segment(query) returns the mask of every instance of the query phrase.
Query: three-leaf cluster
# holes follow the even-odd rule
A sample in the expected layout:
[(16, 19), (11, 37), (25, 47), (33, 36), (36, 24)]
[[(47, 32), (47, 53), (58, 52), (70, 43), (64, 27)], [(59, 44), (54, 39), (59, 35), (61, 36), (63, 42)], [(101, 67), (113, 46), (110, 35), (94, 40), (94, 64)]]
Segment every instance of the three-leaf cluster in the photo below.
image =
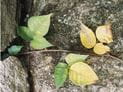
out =
[(48, 32), (50, 24), (50, 18), (52, 14), (48, 14), (50, 15), (37, 16), (33, 16), (28, 19), (28, 21), (27, 26), (29, 27), (23, 26), (19, 26), (17, 30), (17, 34), (23, 39), (29, 42), (30, 42), (30, 46), (35, 49), (41, 49), (46, 48), (51, 46), (53, 45), (49, 43), (44, 37)]
[(72, 82), (73, 83), (76, 85), (89, 85), (96, 82), (98, 80), (98, 76), (95, 73), (90, 66), (85, 63), (84, 64), (85, 59), (89, 56), (87, 55), (83, 55), (75, 54), (69, 53), (71, 54), (68, 54), (65, 58), (66, 63), (64, 63), (60, 62), (56, 65), (54, 74), (55, 78), (54, 77), (55, 81), (55, 84), (58, 89), (59, 87), (63, 86), (64, 83), (67, 78), (68, 75), (69, 77), (69, 78)]
[[(109, 43), (113, 42), (112, 30), (111, 29), (111, 24), (107, 24), (100, 26), (97, 27), (96, 31), (96, 35), (94, 33), (92, 30), (93, 29), (88, 28), (87, 26), (82, 23), (81, 24), (80, 39), (82, 44), (84, 47), (89, 49), (93, 48), (94, 53), (99, 54), (97, 55), (102, 55), (110, 51), (110, 47), (109, 47), (106, 45), (105, 44), (109, 44)], [(97, 40), (98, 39), (99, 42), (97, 44)], [(96, 40), (96, 36), (98, 38)], [(102, 43), (106, 43), (104, 44)]]

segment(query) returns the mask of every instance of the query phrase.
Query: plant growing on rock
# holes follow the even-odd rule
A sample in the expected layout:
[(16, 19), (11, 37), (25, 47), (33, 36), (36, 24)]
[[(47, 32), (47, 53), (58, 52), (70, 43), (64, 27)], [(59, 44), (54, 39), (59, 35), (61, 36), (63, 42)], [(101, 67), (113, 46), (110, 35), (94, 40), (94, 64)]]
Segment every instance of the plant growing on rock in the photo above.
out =
[[(89, 65), (85, 63), (86, 60), (89, 55), (84, 55), (69, 53), (65, 58), (66, 63), (60, 62), (56, 65), (54, 75), (55, 84), (57, 88), (58, 88), (62, 87), (68, 76), (72, 83), (73, 83), (80, 86), (83, 85), (89, 85), (94, 83), (99, 79), (95, 72), (93, 70)], [(28, 19), (28, 21), (27, 26), (19, 26), (17, 30), (17, 32), (18, 36), (19, 36), (26, 41), (30, 42), (30, 46), (35, 49), (43, 49), (52, 46), (54, 46), (46, 40), (44, 36), (48, 33), (49, 28), (50, 24), (50, 18), (52, 14), (48, 14), (50, 15), (38, 16), (33, 16)], [(110, 48), (108, 46), (103, 44), (104, 43), (108, 44), (112, 42), (113, 42), (112, 36), (111, 27), (110, 25), (105, 25), (97, 27), (96, 32), (96, 36), (95, 35), (93, 31), (85, 25), (81, 23), (80, 38), (82, 44), (85, 48), (89, 49), (93, 48), (93, 50), (96, 54), (101, 55), (102, 55), (110, 51)], [(17, 45), (10, 47), (8, 50), (9, 54), (14, 55), (18, 54), (21, 49), (24, 46), (18, 46)], [(96, 38), (97, 37), (98, 41), (99, 39), (99, 43), (98, 44)]]
[(38, 16), (33, 16), (28, 19), (28, 27), (24, 26), (19, 26), (17, 30), (17, 34), (23, 39), (30, 42), (30, 46), (35, 49), (43, 49), (51, 46), (53, 45), (49, 43), (44, 37), (48, 32), (50, 24), (50, 18), (52, 14), (48, 14), (50, 15)]
[[(52, 14), (47, 14), (49, 15), (37, 16), (33, 16), (28, 19), (28, 23), (26, 24), (29, 26), (19, 26), (17, 29), (17, 35), (19, 36), (24, 40), (28, 42), (30, 42), (30, 46), (35, 49), (43, 49), (48, 47), (53, 46), (52, 44), (47, 41), (44, 37), (48, 32), (50, 24), (50, 18)], [(10, 46), (12, 47), (8, 48), (8, 52), (10, 55), (14, 55), (18, 54), (21, 50), (23, 46), (13, 45), (15, 46)]]
[[(99, 79), (95, 72), (94, 72), (90, 66), (83, 62), (87, 60), (84, 60), (89, 56), (87, 55), (70, 54), (69, 54), (65, 57), (65, 62), (66, 60), (67, 64), (63, 63), (58, 63), (56, 66), (54, 76), (55, 74), (55, 83), (57, 88), (61, 87), (64, 83), (64, 82), (67, 78), (67, 75), (69, 75), (69, 79), (76, 85), (89, 85), (94, 83)], [(112, 42), (113, 42), (111, 27), (111, 25), (105, 25), (97, 27), (96, 31), (96, 37), (95, 35), (93, 31), (85, 25), (81, 23), (80, 38), (81, 42), (84, 47), (89, 49), (92, 48), (93, 48), (94, 53), (99, 54), (97, 55), (102, 55), (110, 51), (110, 48), (106, 45), (102, 44), (104, 43), (108, 44)], [(97, 36), (97, 38), (100, 42), (101, 43), (96, 43), (96, 38)]]
[(88, 55), (84, 55), (69, 53), (71, 54), (68, 54), (65, 58), (66, 63), (61, 63), (61, 62), (56, 65), (55, 70), (55, 74), (54, 72), (55, 78), (55, 84), (58, 89), (59, 87), (63, 86), (64, 83), (67, 78), (68, 75), (69, 77), (69, 78), (72, 82), (73, 83), (76, 85), (80, 85), (78, 86), (85, 85), (89, 85), (94, 83), (98, 80), (98, 76), (96, 74), (92, 69), (90, 66), (85, 63), (83, 62), (85, 62), (87, 57), (88, 57)]

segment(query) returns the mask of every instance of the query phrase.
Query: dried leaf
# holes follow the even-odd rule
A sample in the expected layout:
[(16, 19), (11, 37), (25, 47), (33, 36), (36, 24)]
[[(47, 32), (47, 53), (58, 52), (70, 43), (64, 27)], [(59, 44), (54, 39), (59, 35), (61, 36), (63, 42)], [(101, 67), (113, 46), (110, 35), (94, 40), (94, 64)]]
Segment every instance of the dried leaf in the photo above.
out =
[(106, 25), (105, 25), (97, 27), (96, 32), (96, 36), (99, 41), (103, 43), (108, 43), (106, 44), (113, 42), (112, 33), (111, 26), (112, 25), (108, 24)]
[(83, 61), (90, 55), (84, 55), (69, 53), (71, 54), (68, 54), (65, 58), (66, 62), (71, 66), (73, 64), (77, 62)]
[(104, 45), (102, 44), (104, 43), (97, 43), (94, 48), (93, 50), (96, 54), (101, 55), (106, 53), (110, 51), (110, 48), (108, 46)]
[(97, 75), (95, 73), (92, 69), (91, 67), (86, 64), (82, 62), (78, 62), (74, 64), (70, 67), (69, 74), (69, 78), (74, 84), (79, 85), (89, 85), (95, 83), (98, 79)]
[(55, 70), (54, 74), (55, 78), (54, 77), (55, 81), (55, 84), (58, 89), (60, 87), (63, 86), (64, 83), (67, 78), (68, 72), (68, 68), (67, 64), (63, 63), (58, 63), (55, 68)]
[(93, 32), (93, 31), (83, 24), (81, 24), (81, 28), (80, 35), (81, 43), (82, 43), (84, 47), (89, 48), (93, 48), (95, 46), (96, 42), (96, 38), (94, 33)]

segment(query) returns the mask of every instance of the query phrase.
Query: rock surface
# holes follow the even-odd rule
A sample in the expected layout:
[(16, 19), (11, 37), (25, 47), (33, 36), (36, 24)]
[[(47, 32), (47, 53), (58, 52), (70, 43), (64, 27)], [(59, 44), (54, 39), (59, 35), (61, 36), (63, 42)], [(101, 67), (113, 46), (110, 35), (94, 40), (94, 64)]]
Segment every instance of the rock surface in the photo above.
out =
[[(28, 60), (30, 63), (30, 70), (32, 75), (33, 81), (33, 87), (34, 87), (33, 91), (38, 92), (38, 91), (47, 92), (49, 91), (54, 92), (122, 92), (123, 90), (123, 59), (123, 34), (122, 36), (123, 30), (123, 9), (122, 11), (123, 5), (123, 1), (121, 0), (68, 0), (44, 0), (46, 2), (38, 3), (37, 2), (38, 7), (37, 11), (33, 12), (33, 15), (41, 15), (50, 13), (54, 13), (54, 15), (52, 18), (50, 30), (47, 36), (46, 37), (51, 43), (55, 45), (60, 49), (65, 49), (74, 51), (78, 51), (79, 53), (83, 54), (83, 51), (87, 51), (88, 50), (83, 48), (80, 42), (79, 33), (80, 29), (80, 25), (78, 22), (79, 19), (81, 21), (95, 32), (97, 26), (103, 25), (106, 23), (110, 22), (112, 25), (113, 37), (114, 41), (113, 43), (109, 45), (112, 49), (111, 53), (109, 53), (115, 56), (107, 55), (109, 56), (91, 56), (90, 54), (90, 58), (88, 60), (88, 61), (91, 67), (94, 68), (95, 72), (96, 72), (100, 79), (96, 84), (84, 87), (79, 87), (74, 85), (69, 81), (65, 83), (65, 86), (59, 89), (55, 89), (54, 82), (53, 77), (54, 79), (53, 73), (55, 64), (62, 58), (67, 54), (65, 53), (48, 53), (50, 52), (45, 53), (35, 52), (33, 53), (29, 56), (30, 60)], [(39, 0), (39, 2), (42, 1), (42, 0)]]
[(48, 53), (33, 52), (33, 53), (29, 55), (28, 59), (30, 68), (30, 70), (32, 77), (32, 83), (33, 81), (32, 85), (33, 83), (32, 87), (34, 87), (32, 90), (32, 92), (48, 92), (48, 90), (52, 91), (51, 90), (54, 92), (53, 90), (55, 89), (54, 83), (53, 76), (52, 76), (54, 71), (54, 67), (55, 63), (57, 63), (59, 60), (61, 56), (61, 53), (58, 52), (54, 53), (46, 52)]
[(50, 53), (48, 52), (43, 53), (41, 52), (34, 52), (34, 53), (30, 55), (29, 60), (30, 58), (30, 70), (32, 75), (33, 81), (34, 92), (122, 92), (123, 90), (123, 60), (121, 60), (115, 57), (109, 55), (105, 55), (100, 57), (95, 56), (91, 56), (86, 60), (88, 61), (87, 63), (92, 67), (99, 77), (99, 81), (93, 85), (88, 86), (84, 87), (80, 87), (73, 85), (70, 81), (66, 81), (65, 85), (61, 88), (60, 89), (56, 89), (54, 83), (54, 74), (53, 76), (54, 71), (54, 67), (56, 64), (57, 63), (64, 58), (67, 53), (55, 52)]
[(20, 60), (19, 60), (15, 57), (9, 56), (11, 57), (6, 58), (4, 61), (0, 61), (0, 92), (29, 92), (29, 85), (27, 79), (28, 76), (26, 70), (24, 70), (24, 68), (21, 63)]
[(12, 41), (15, 37), (16, 31), (15, 32), (17, 24), (17, 20), (18, 16), (17, 15), (19, 11), (17, 11), (17, 5), (18, 1), (16, 0), (10, 0), (12, 1), (8, 0), (2, 0), (1, 3), (1, 13), (2, 11), (1, 16), (1, 36), (2, 34), (1, 39), (1, 51), (4, 51), (6, 47), (10, 45), (10, 41), (11, 43)]
[[(81, 87), (73, 85), (70, 81), (66, 81), (65, 85), (61, 89), (56, 89), (54, 83), (54, 78), (53, 74), (55, 65), (68, 53), (58, 52), (47, 52), (43, 53), (39, 51), (36, 51), (28, 55), (23, 56), (23, 60), (27, 62), (29, 67), (29, 71), (28, 76), (27, 72), (18, 59), (14, 57), (10, 57), (3, 61), (0, 61), (0, 91), (5, 92), (42, 92), (122, 92), (123, 90), (123, 33), (123, 0), (25, 0), (23, 3), (24, 5), (22, 10), (21, 19), (26, 16), (27, 13), (29, 13), (29, 16), (36, 15), (41, 15), (45, 14), (54, 13), (52, 18), (51, 25), (49, 32), (46, 37), (52, 44), (56, 45), (59, 49), (63, 49), (75, 51), (82, 54), (87, 50), (81, 45), (79, 35), (80, 25), (78, 22), (78, 20), (82, 21), (87, 26), (95, 31), (98, 25), (102, 25), (108, 22), (112, 23), (112, 27), (114, 42), (109, 46), (112, 48), (111, 55), (104, 55), (99, 57), (97, 56), (92, 56), (88, 53), (90, 56), (87, 63), (92, 67), (99, 77), (100, 80), (95, 84), (85, 87)], [(15, 28), (17, 24), (15, 17), (16, 19), (17, 0), (2, 0), (2, 11), (4, 11), (2, 15), (2, 30), (6, 30), (2, 32), (2, 52), (6, 48), (15, 36)], [(31, 79), (27, 82), (27, 76)], [(22, 57), (18, 58), (21, 59)]]
[(123, 5), (123, 1), (121, 0), (79, 0), (56, 0), (39, 0), (35, 2), (33, 2), (32, 10), (30, 14), (31, 15), (42, 15), (51, 13), (55, 13), (54, 14), (52, 18), (51, 25), (49, 32), (46, 36), (46, 37), (49, 41), (60, 49), (64, 49), (76, 51), (87, 51), (88, 53), (88, 50), (84, 48), (81, 44), (79, 34), (80, 28), (80, 24), (78, 21), (78, 20), (80, 21), (90, 28), (95, 32), (96, 28), (101, 25), (103, 25), (107, 23), (111, 23), (112, 25), (113, 38), (114, 42), (109, 45), (112, 49), (111, 54), (114, 55), (115, 55), (122, 59), (123, 55), (122, 56), (123, 50), (123, 15), (123, 9), (122, 11)]
[(61, 49), (78, 50), (79, 50), (83, 51), (84, 49), (81, 44), (80, 41), (79, 35), (80, 27), (80, 23), (77, 21), (79, 20), (89, 27), (90, 28), (95, 32), (96, 28), (101, 25), (103, 25), (106, 23), (111, 23), (112, 25), (112, 29), (114, 42), (109, 46), (113, 49), (112, 50), (111, 54), (117, 55), (118, 56), (122, 54), (120, 53), (123, 53), (123, 13), (123, 1), (121, 0), (81, 0), (61, 0), (59, 1), (55, 0), (51, 0), (55, 2), (50, 2), (50, 0), (49, 1), (49, 7), (47, 3), (47, 5), (42, 12), (43, 14), (53, 12), (54, 14), (53, 18), (52, 19), (52, 23), (49, 34), (47, 36), (48, 40), (52, 43), (57, 46)]
[[(31, 13), (31, 15), (41, 15), (50, 13), (54, 13), (54, 15), (52, 19), (50, 30), (46, 38), (60, 49), (65, 49), (74, 51), (78, 51), (78, 49), (81, 54), (85, 49), (81, 45), (79, 37), (79, 33), (80, 27), (78, 21), (79, 20), (83, 22), (86, 25), (95, 31), (97, 27), (97, 26), (102, 25), (108, 22), (112, 23), (112, 28), (114, 41), (110, 46), (113, 48), (111, 53), (113, 56), (103, 56), (99, 57), (95, 56), (88, 59), (89, 64), (93, 67), (100, 79), (100, 81), (94, 85), (92, 85), (85, 87), (79, 87), (71, 84), (71, 82), (66, 82), (65, 86), (59, 89), (55, 89), (54, 82), (53, 77), (54, 79), (53, 73), (55, 64), (67, 54), (65, 53), (61, 53), (57, 52), (52, 53), (46, 52), (48, 53), (33, 52), (28, 58), (30, 68), (30, 72), (32, 76), (32, 84), (33, 89), (31, 89), (35, 92), (40, 92), (38, 91), (47, 92), (49, 91), (54, 92), (122, 92), (123, 84), (123, 75), (122, 77), (123, 69), (122, 71), (123, 63), (122, 57), (123, 49), (123, 43), (122, 45), (123, 38), (122, 33), (123, 27), (123, 9), (122, 11), (123, 5), (123, 1), (121, 0), (69, 0), (39, 0), (35, 2), (33, 2), (33, 9)], [(114, 56), (117, 56), (122, 59), (119, 59), (115, 57)]]
[(90, 63), (90, 64), (93, 68), (99, 77), (100, 80), (99, 81), (97, 84), (93, 85), (87, 87), (88, 91), (86, 92), (122, 92), (123, 90), (123, 60), (121, 60), (115, 57), (109, 55), (105, 55), (101, 57), (90, 57), (90, 59), (88, 59), (88, 63)]

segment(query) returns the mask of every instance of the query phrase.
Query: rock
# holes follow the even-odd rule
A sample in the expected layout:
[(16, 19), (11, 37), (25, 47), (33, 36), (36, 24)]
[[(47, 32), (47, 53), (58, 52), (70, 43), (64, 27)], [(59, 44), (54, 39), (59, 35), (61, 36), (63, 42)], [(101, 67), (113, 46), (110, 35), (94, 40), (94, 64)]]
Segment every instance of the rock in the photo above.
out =
[(121, 60), (115, 57), (109, 55), (105, 55), (100, 57), (95, 56), (91, 56), (86, 60), (88, 61), (87, 63), (92, 67), (99, 77), (99, 81), (96, 83), (95, 84), (84, 87), (84, 86), (82, 87), (76, 86), (71, 83), (72, 82), (67, 80), (64, 86), (59, 89), (56, 89), (54, 83), (54, 74), (53, 76), (55, 65), (61, 60), (63, 60), (67, 53), (55, 52), (44, 52), (46, 53), (38, 52), (34, 52), (29, 56), (30, 70), (32, 76), (33, 82), (34, 92), (49, 92), (47, 91), (56, 92), (106, 92), (122, 92), (123, 88), (123, 60)]
[(59, 0), (61, 1), (55, 0), (49, 0), (43, 1), (45, 0), (40, 0), (38, 1), (33, 3), (33, 9), (31, 15), (42, 15), (52, 13), (54, 13), (54, 15), (52, 18), (51, 24), (49, 32), (46, 36), (46, 37), (52, 44), (56, 46), (60, 49), (64, 49), (71, 50), (75, 51), (88, 52), (88, 50), (84, 48), (81, 44), (79, 34), (80, 28), (80, 24), (78, 21), (78, 20), (80, 21), (90, 28), (95, 32), (95, 31), (98, 26), (103, 25), (107, 23), (111, 23), (112, 25), (113, 36), (114, 42), (108, 45), (111, 47), (111, 54), (114, 55), (118, 56), (119, 58), (123, 58), (122, 57), (121, 53), (123, 53), (123, 31), (123, 9), (122, 11), (123, 5), (123, 1), (121, 0), (99, 0), (101, 1), (95, 0), (90, 1), (88, 0), (81, 0), (83, 1), (77, 0)]
[[(58, 1), (56, 0), (52, 0), (52, 2), (49, 0), (46, 1), (48, 2), (46, 5), (41, 13), (41, 14), (54, 13), (54, 15), (52, 18), (52, 20), (50, 30), (48, 35), (46, 36), (49, 41), (53, 44), (57, 46), (61, 49), (63, 49), (81, 51), (85, 50), (85, 48), (81, 45), (80, 40), (79, 34), (80, 28), (80, 23), (76, 20), (79, 20), (89, 27), (90, 28), (95, 32), (96, 28), (101, 25), (103, 25), (106, 23), (111, 23), (112, 25), (113, 36), (114, 42), (109, 46), (113, 49), (112, 50), (111, 54), (118, 56), (119, 56), (119, 54), (123, 53), (123, 30), (123, 9), (122, 11), (123, 5), (123, 1), (121, 0), (116, 0), (118, 1), (112, 0), (91, 0), (93, 1), (85, 0), (81, 0), (83, 1), (77, 0), (62, 0)], [(87, 49), (86, 50), (87, 52)]]
[(63, 52), (45, 52), (43, 53), (39, 51), (40, 52), (34, 52), (31, 54), (30, 55), (28, 58), (28, 59), (30, 66), (30, 70), (32, 77), (32, 83), (33, 81), (32, 85), (33, 83), (32, 87), (35, 87), (31, 90), (34, 92), (49, 92), (47, 91), (52, 92), (81, 92), (81, 88), (71, 84), (69, 81), (66, 81), (65, 85), (61, 88), (60, 89), (56, 89), (55, 85), (54, 84), (54, 72), (55, 66), (59, 61), (63, 60), (65, 55), (67, 54)]
[(11, 56), (7, 58), (3, 61), (0, 61), (0, 92), (29, 92), (29, 85), (27, 79), (28, 76), (26, 71), (23, 67), (21, 63), (16, 57)]
[(16, 28), (18, 19), (17, 20), (18, 16), (17, 15), (19, 11), (16, 9), (18, 9), (17, 6), (18, 1), (16, 0), (10, 0), (12, 1), (8, 0), (2, 0), (1, 3), (1, 12), (2, 10), (1, 18), (2, 16), (1, 21), (1, 31), (2, 29), (1, 34), (1, 51), (4, 51), (6, 47), (10, 45), (10, 41), (11, 43), (12, 41), (15, 37), (16, 31), (15, 32)]
[(122, 11), (123, 5), (123, 1), (121, 0), (68, 0), (44, 0), (40, 0), (38, 1), (33, 3), (33, 7), (35, 7), (34, 9), (30, 15), (42, 15), (51, 13), (55, 13), (54, 14), (52, 18), (51, 24), (49, 32), (46, 36), (47, 40), (49, 41), (60, 49), (65, 49), (75, 51), (82, 54), (87, 51), (88, 52), (88, 50), (83, 47), (80, 42), (79, 33), (80, 29), (80, 25), (78, 21), (79, 20), (81, 21), (95, 32), (97, 26), (103, 25), (108, 22), (112, 24), (113, 37), (114, 41), (114, 42), (108, 45), (112, 48), (111, 55), (106, 55), (98, 57), (99, 56), (93, 56), (89, 53), (87, 53), (91, 56), (88, 58), (88, 62), (91, 67), (92, 67), (99, 77), (100, 80), (96, 83), (92, 85), (88, 86), (84, 86), (80, 87), (73, 85), (70, 81), (66, 81), (65, 85), (61, 88), (60, 89), (56, 89), (54, 83), (54, 75), (53, 77), (54, 68), (57, 62), (62, 59), (68, 53), (62, 53), (54, 52), (50, 53), (48, 52), (44, 53), (40, 52), (34, 52), (30, 54), (27, 61), (29, 61), (30, 67), (30, 72), (32, 76), (32, 83), (34, 88), (32, 90), (36, 92), (41, 91), (45, 92), (49, 91), (54, 92), (122, 92), (123, 88), (123, 68), (122, 70), (123, 64), (123, 43), (122, 45), (123, 37), (122, 35), (123, 31), (123, 9)]
[(32, 85), (33, 83), (32, 87), (34, 87), (33, 92), (48, 92), (48, 90), (53, 90), (55, 89), (53, 77), (52, 75), (53, 75), (54, 68), (54, 64), (58, 62), (61, 56), (61, 53), (57, 53), (56, 51), (56, 53), (52, 53), (48, 52), (47, 53), (33, 52), (33, 53), (29, 55), (28, 59), (30, 66), (30, 72), (32, 76), (32, 83), (33, 81)]
[(29, 14), (30, 15), (32, 16), (33, 14), (33, 16), (38, 15), (40, 15), (40, 11), (42, 11), (43, 10), (45, 5), (46, 5), (46, 0), (36, 0), (38, 1), (32, 0), (27, 0), (27, 2), (33, 2), (31, 3), (30, 4), (30, 9), (31, 7)]
[(87, 87), (87, 91), (84, 91), (87, 92), (89, 91), (90, 92), (122, 92), (123, 88), (123, 74), (122, 76), (123, 72), (123, 60), (121, 60), (115, 57), (109, 55), (105, 55), (101, 57), (92, 57), (91, 55), (90, 59), (87, 60), (95, 71), (99, 77), (100, 80), (95, 85), (91, 85)]
[[(80, 25), (78, 21), (79, 20), (81, 21), (95, 32), (97, 26), (102, 25), (108, 22), (112, 23), (112, 27), (114, 42), (109, 45), (112, 49), (111, 53), (113, 56), (110, 55), (106, 56), (106, 55), (98, 57), (99, 56), (91, 56), (92, 52), (87, 54), (91, 55), (88, 59), (88, 64), (92, 67), (99, 77), (100, 80), (96, 83), (92, 85), (88, 86), (81, 86), (81, 87), (73, 85), (70, 81), (66, 81), (65, 85), (61, 89), (56, 89), (54, 83), (54, 68), (58, 61), (62, 60), (67, 53), (59, 52), (47, 52), (43, 53), (39, 51), (32, 52), (32, 54), (26, 54), (22, 59), (28, 62), (28, 76), (27, 72), (18, 59), (14, 57), (10, 57), (3, 61), (0, 61), (0, 89), (4, 92), (15, 92), (13, 91), (22, 92), (26, 92), (30, 91), (35, 92), (49, 92), (47, 91), (54, 92), (123, 92), (123, 68), (122, 70), (123, 64), (123, 43), (122, 45), (123, 39), (123, 9), (122, 11), (123, 5), (123, 0), (26, 0), (22, 3), (24, 4), (22, 11), (21, 17), (22, 21), (28, 12), (30, 16), (35, 15), (42, 15), (50, 13), (54, 13), (52, 18), (51, 25), (49, 32), (46, 37), (52, 44), (56, 45), (59, 49), (63, 49), (72, 50), (73, 52), (77, 52), (82, 54), (89, 51), (83, 47), (80, 42), (79, 33), (80, 29)], [(1, 15), (3, 16), (2, 21), (2, 30), (6, 30), (2, 32), (2, 52), (6, 48), (15, 36), (15, 28), (17, 23), (15, 19), (16, 15), (16, 8), (17, 8), (15, 0), (10, 1), (4, 0), (2, 3), (2, 11), (6, 11)], [(27, 83), (27, 75), (29, 80)]]

